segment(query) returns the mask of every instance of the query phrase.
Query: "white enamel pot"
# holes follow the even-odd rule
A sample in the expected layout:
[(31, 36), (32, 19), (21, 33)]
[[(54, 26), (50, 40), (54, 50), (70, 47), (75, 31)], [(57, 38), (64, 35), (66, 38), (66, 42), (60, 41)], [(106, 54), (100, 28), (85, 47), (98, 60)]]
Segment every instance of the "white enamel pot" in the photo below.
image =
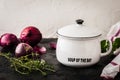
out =
[(100, 36), (102, 35), (100, 31), (101, 30), (96, 29), (96, 28), (84, 26), (82, 23), (83, 23), (83, 20), (80, 19), (75, 21), (78, 23), (75, 24), (66, 26), (59, 29), (58, 29), (57, 33), (58, 37), (57, 43), (56, 54), (57, 60), (61, 63), (67, 66), (78, 67), (83, 67), (92, 65), (98, 62), (102, 56), (106, 56), (107, 55), (111, 52), (112, 48), (112, 42), (109, 40), (108, 40), (110, 45), (109, 48), (109, 50), (105, 53), (101, 53), (101, 48), (100, 41), (102, 40)]

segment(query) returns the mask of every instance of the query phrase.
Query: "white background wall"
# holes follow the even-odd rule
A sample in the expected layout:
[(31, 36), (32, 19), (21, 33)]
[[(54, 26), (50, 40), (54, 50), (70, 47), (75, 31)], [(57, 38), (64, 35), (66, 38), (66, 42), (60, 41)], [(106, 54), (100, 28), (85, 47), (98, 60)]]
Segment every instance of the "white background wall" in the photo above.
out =
[(106, 35), (109, 30), (111, 26), (120, 20), (120, 0), (0, 0), (0, 35), (7, 32), (13, 33), (17, 35), (19, 37), (21, 30), (25, 27), (31, 25), (38, 27), (42, 33), (44, 38), (47, 37), (45, 38), (55, 37), (56, 34), (55, 33), (57, 29), (66, 25), (70, 24), (75, 23), (75, 20), (79, 18), (82, 18), (85, 22), (84, 24), (87, 26), (93, 26), (98, 28), (104, 32), (104, 35)]

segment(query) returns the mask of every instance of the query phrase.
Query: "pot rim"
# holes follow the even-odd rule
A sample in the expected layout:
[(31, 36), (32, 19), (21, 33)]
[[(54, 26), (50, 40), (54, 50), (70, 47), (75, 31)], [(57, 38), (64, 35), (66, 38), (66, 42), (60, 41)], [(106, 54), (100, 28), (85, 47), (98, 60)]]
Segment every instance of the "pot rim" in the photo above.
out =
[(58, 36), (59, 36), (70, 39), (75, 39), (79, 40), (80, 39), (84, 39), (95, 38), (101, 36), (103, 34), (99, 34), (95, 36), (87, 37), (71, 37), (59, 34), (60, 33), (56, 32)]

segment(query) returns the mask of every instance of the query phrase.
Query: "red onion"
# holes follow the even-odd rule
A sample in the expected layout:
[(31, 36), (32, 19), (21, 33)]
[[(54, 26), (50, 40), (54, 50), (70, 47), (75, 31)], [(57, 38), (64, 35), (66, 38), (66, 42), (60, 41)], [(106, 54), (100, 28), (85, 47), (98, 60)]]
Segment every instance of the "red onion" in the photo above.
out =
[(20, 37), (21, 41), (22, 42), (27, 43), (32, 46), (34, 46), (38, 44), (41, 40), (42, 39), (42, 35), (40, 31), (39, 32), (39, 28), (38, 30), (37, 28), (33, 26), (28, 26), (30, 27), (27, 27), (24, 29), (23, 30), (21, 33)]
[(49, 45), (51, 49), (56, 49), (56, 42), (50, 42)]
[(19, 43), (16, 48), (15, 51), (15, 56), (18, 57), (27, 55), (32, 53), (33, 49), (29, 44), (25, 43)]
[(14, 34), (10, 33), (6, 33), (2, 35), (0, 41), (1, 46), (4, 47), (12, 47), (18, 44), (18, 42), (19, 42), (17, 38)]
[(0, 47), (1, 45), (1, 37), (0, 39)]
[(44, 54), (46, 53), (46, 48), (44, 46), (40, 47), (39, 46), (36, 46), (33, 48), (33, 52), (36, 53), (41, 54), (39, 55)]

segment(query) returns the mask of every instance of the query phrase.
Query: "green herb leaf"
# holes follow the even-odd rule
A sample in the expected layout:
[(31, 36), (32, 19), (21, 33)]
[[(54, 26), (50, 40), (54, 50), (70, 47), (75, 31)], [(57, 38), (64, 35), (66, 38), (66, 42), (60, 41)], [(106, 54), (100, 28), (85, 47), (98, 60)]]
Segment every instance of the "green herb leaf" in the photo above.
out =
[[(102, 53), (106, 52), (109, 48), (109, 46), (110, 46), (108, 41), (106, 40), (102, 40), (101, 43), (101, 51)], [(117, 38), (113, 41), (112, 45), (112, 49), (111, 53), (113, 53), (116, 49), (120, 47), (120, 38)]]
[(102, 53), (106, 52), (109, 48), (109, 42), (106, 40), (102, 40), (101, 43), (101, 51)]

